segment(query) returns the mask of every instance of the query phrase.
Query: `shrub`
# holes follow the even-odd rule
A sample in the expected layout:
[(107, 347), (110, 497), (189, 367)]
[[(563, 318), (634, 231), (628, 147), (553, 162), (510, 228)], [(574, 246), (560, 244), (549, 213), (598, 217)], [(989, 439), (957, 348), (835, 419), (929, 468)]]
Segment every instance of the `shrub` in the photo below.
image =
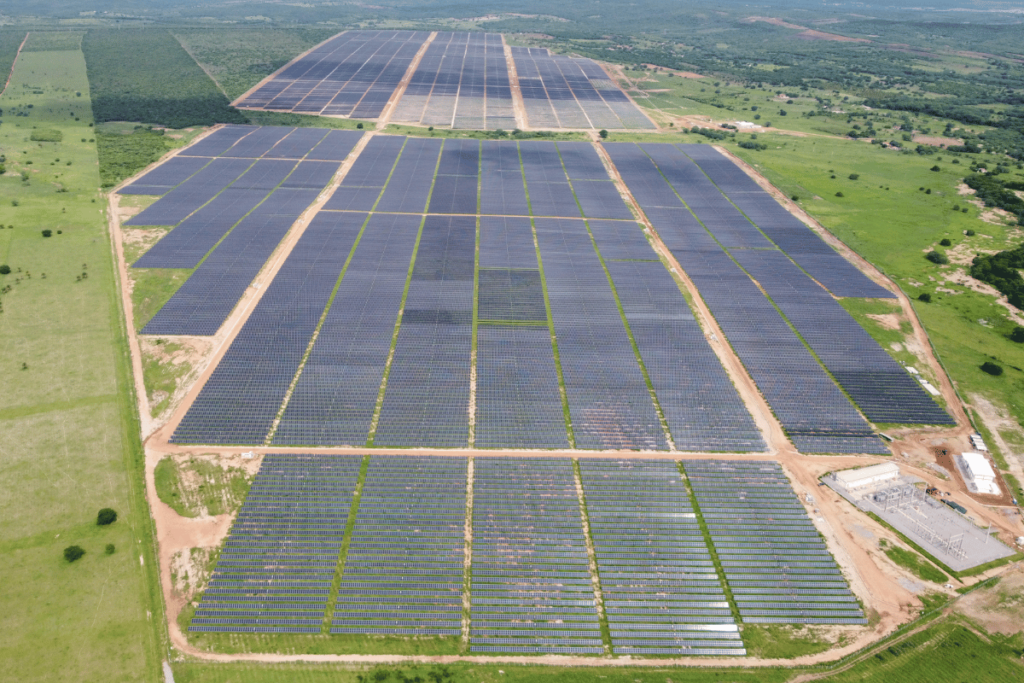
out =
[(835, 193), (835, 196), (840, 198), (844, 197), (844, 194), (840, 191)]
[(1003, 368), (997, 364), (987, 361), (981, 365), (981, 370), (991, 375), (996, 376), (1003, 374)]
[(943, 238), (939, 243), (941, 246), (948, 247), (952, 246), (951, 240), (947, 238)]
[(937, 165), (933, 165), (930, 170), (934, 172), (938, 172), (941, 170), (939, 166)]
[(930, 261), (937, 264), (948, 264), (949, 260), (946, 255), (936, 250), (932, 250), (926, 254), (926, 258)]
[(358, 123), (357, 122), (356, 128), (360, 130), (364, 129), (362, 128), (364, 127), (362, 122)]
[(97, 525), (109, 525), (116, 521), (117, 517), (116, 511), (110, 508), (103, 508), (98, 512), (97, 519)]
[(972, 229), (969, 229), (965, 231), (966, 236), (973, 236), (977, 233)]
[(599, 132), (599, 137), (602, 139), (607, 139), (608, 135), (608, 131), (605, 129), (601, 129)]
[(73, 545), (65, 548), (63, 552), (64, 559), (68, 562), (74, 562), (81, 558), (85, 553), (84, 549), (77, 545)]
[(852, 173), (847, 177), (851, 180), (858, 180), (860, 175), (856, 173)]
[(11, 270), (9, 265), (3, 264), (4, 265), (0, 265), (0, 275), (5, 275), (10, 274)]
[(106, 544), (105, 549), (105, 554), (110, 555), (114, 554), (116, 550), (115, 545), (111, 543), (110, 544)]
[(1017, 343), (1024, 343), (1024, 327), (1016, 326), (1014, 330), (1011, 332), (1010, 337), (1011, 340)]
[(794, 194), (794, 195), (791, 196), (791, 200), (794, 201), (799, 201), (799, 196)]
[(45, 238), (51, 237), (52, 233), (53, 232), (49, 229), (46, 229), (42, 230), (42, 236)]
[(922, 293), (918, 296), (918, 300), (925, 303), (931, 303), (931, 294), (926, 292)]
[(30, 140), (38, 142), (61, 142), (63, 136), (61, 131), (53, 129), (40, 129), (32, 131), (30, 135)]

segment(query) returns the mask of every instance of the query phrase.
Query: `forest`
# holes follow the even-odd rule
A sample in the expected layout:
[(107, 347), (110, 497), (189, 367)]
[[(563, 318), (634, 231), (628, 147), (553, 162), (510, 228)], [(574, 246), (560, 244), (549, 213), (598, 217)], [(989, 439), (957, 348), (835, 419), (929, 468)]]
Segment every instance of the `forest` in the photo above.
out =
[(97, 123), (109, 121), (134, 121), (176, 128), (198, 125), (205, 126), (217, 123), (244, 123), (248, 120), (230, 105), (227, 98), (172, 35), (165, 29), (130, 29), (117, 31), (92, 30), (85, 35), (82, 46), (86, 61), (94, 116)]

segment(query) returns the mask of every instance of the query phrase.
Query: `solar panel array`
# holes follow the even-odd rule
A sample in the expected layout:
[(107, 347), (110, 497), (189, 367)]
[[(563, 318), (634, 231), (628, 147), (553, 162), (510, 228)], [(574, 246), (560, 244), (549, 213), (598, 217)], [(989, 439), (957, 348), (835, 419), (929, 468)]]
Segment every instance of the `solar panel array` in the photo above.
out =
[(356, 248), (311, 352), (273, 438), (275, 444), (366, 444), (406, 282), (406, 277), (421, 221), (419, 216), (373, 214)]
[(735, 258), (761, 285), (790, 322), (807, 342), (835, 379), (872, 422), (890, 423), (956, 424), (954, 420), (927, 394), (916, 380), (872, 339), (848, 312), (781, 253), (773, 251), (736, 252)]
[(893, 293), (875, 283), (827, 244), (809, 228), (791, 214), (739, 167), (714, 149), (704, 145), (678, 145), (697, 164), (729, 199), (781, 249), (815, 279), (835, 295), (841, 297), (896, 298)]
[[(142, 330), (143, 334), (181, 335), (212, 335), (216, 333), (294, 222), (333, 178), (339, 166), (339, 161), (303, 160), (328, 134), (324, 129), (271, 129), (272, 135), (262, 135), (264, 129), (255, 129), (240, 139), (224, 154), (262, 154), (247, 171), (163, 238), (133, 265), (137, 268), (192, 268), (199, 267)], [(350, 152), (361, 133), (350, 133), (342, 137)], [(336, 139), (334, 151), (325, 156), (341, 156)], [(206, 168), (212, 168), (225, 159), (216, 159)], [(252, 160), (240, 156), (238, 160), (247, 164)]]
[(475, 218), (468, 216), (428, 216), (424, 222), (383, 403), (374, 438), (374, 445), (450, 447), (464, 447), (468, 444), (471, 350), (473, 331), (474, 266), (475, 260)]
[(535, 219), (535, 226), (546, 282), (576, 447), (595, 449), (667, 449), (667, 442), (643, 374), (622, 321), (615, 298), (591, 239), (580, 222), (563, 219)]
[(746, 654), (729, 604), (676, 462), (659, 460), (614, 460), (580, 459), (579, 466), (603, 599), (614, 653), (636, 655), (742, 655)]
[(346, 455), (267, 454), (264, 459), (221, 552), (214, 571), (189, 627), (190, 632), (320, 633), (363, 457)]
[[(771, 461), (683, 460), (688, 488), (677, 461), (580, 458), (578, 479), (573, 459), (380, 455), (267, 454), (235, 522), (189, 629), (194, 632), (320, 633), (326, 620), (333, 634), (454, 637), (468, 633), (471, 652), (595, 654), (636, 655), (745, 655), (735, 615), (747, 624), (866, 624), (863, 611), (779, 466)], [(601, 616), (607, 621), (609, 641), (601, 635)]]
[[(312, 309), (301, 327), (288, 327), (290, 351), (274, 358), (276, 379), (253, 390), (264, 401), (250, 427), (227, 426), (218, 443), (261, 443), (265, 440), (288, 445), (347, 445), (522, 448), (668, 448), (666, 433), (622, 315), (633, 328), (638, 351), (654, 372), (650, 379), (668, 426), (683, 449), (760, 451), (764, 444), (676, 286), (634, 220), (581, 219), (572, 187), (605, 183), (611, 199), (628, 212), (593, 147), (586, 143), (445, 141), (374, 136), (313, 225), (347, 224), (347, 239), (360, 240), (355, 252), (339, 251), (334, 270), (312, 285), (327, 291), (304, 294), (329, 307), (306, 363), (298, 368), (317, 322)], [(176, 437), (187, 441), (211, 433), (217, 420), (240, 417), (250, 399), (234, 396), (262, 374), (256, 349), (237, 352), (248, 366), (211, 376), (194, 410), (209, 417), (186, 420)], [(230, 310), (232, 296), (185, 299), (188, 285), (180, 290), (186, 324), (196, 328)], [(523, 215), (481, 215), (488, 198), (477, 188), (502, 188), (500, 208)], [(540, 271), (531, 214), (573, 214), (574, 220), (535, 219), (546, 272)], [(235, 229), (222, 245), (225, 255), (234, 252), (255, 212)], [(470, 406), (474, 309), (477, 315), (476, 395)], [(594, 241), (606, 256), (623, 304), (622, 314)], [(284, 396), (292, 380), (296, 386), (288, 401), (273, 411), (270, 397)], [(552, 328), (558, 339), (561, 368), (554, 358)], [(243, 332), (237, 343), (246, 346), (256, 331)], [(230, 408), (215, 408), (217, 397), (229, 397)], [(218, 264), (219, 249), (203, 264)], [(388, 359), (397, 324), (397, 339), (392, 360)], [(332, 300), (338, 272), (344, 274)], [(523, 180), (532, 190), (527, 203)]]
[(749, 624), (867, 624), (863, 611), (777, 462), (767, 462), (694, 460), (682, 462), (743, 622)]
[(332, 38), (275, 73), (271, 79), (238, 101), (236, 106), (299, 113), (372, 119), (379, 117), (419, 50), (430, 34), (422, 31), (347, 31)]
[(738, 247), (764, 246), (768, 241), (738, 213), (687, 157), (670, 145), (643, 145), (643, 149), (627, 142), (605, 145), (617, 169), (671, 253), (693, 281), (730, 343), (796, 447), (804, 452), (888, 452), (846, 395), (840, 390), (756, 284), (730, 257), (719, 242)]
[(366, 218), (366, 214), (321, 212), (312, 220), (174, 432), (171, 442), (179, 443), (262, 444), (268, 435), (341, 272)]
[(470, 652), (604, 654), (604, 650), (581, 515), (572, 460), (568, 459), (476, 458), (474, 465)]
[(528, 124), (534, 128), (609, 129), (654, 129), (654, 125), (628, 98), (596, 63), (588, 59), (576, 59), (553, 54), (545, 48), (512, 47), (511, 50), (525, 107)]
[(489, 33), (439, 32), (427, 48), (410, 80), (391, 120), (462, 129), (513, 130), (516, 126), (508, 68), (501, 35)]
[(370, 459), (331, 621), (331, 634), (354, 633), (381, 635), (459, 636), (462, 632), (463, 594), (466, 558), (465, 537), (467, 462), (465, 458), (390, 456), (372, 455)]

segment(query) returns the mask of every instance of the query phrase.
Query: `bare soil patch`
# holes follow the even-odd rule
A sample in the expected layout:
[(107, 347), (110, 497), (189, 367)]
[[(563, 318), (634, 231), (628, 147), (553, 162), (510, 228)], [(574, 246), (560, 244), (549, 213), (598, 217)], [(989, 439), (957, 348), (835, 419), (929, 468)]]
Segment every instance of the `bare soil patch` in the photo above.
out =
[(861, 38), (854, 38), (831, 33), (824, 32), (812, 29), (808, 29), (796, 34), (795, 38), (803, 40), (817, 40), (841, 42), (869, 43), (869, 40)]
[(960, 145), (964, 142), (960, 139), (940, 136), (922, 135), (918, 134), (913, 136), (913, 142), (926, 145), (939, 146)]
[(899, 330), (901, 317), (896, 312), (891, 314), (866, 314), (868, 318), (874, 320), (885, 329), (890, 330)]
[(1004, 573), (996, 586), (976, 591), (966, 596), (957, 602), (955, 610), (981, 624), (987, 631), (1010, 635), (1024, 631), (1024, 568), (1018, 565)]
[(762, 22), (781, 27), (798, 30), (806, 30), (806, 27), (790, 23), (778, 18), (752, 16), (743, 20), (744, 22), (749, 23)]

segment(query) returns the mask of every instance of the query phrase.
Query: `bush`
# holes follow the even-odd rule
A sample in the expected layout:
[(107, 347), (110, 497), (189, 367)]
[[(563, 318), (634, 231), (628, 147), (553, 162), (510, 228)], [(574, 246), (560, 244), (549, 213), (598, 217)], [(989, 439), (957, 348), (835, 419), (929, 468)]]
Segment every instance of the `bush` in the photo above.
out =
[(0, 265), (0, 275), (5, 275), (10, 274), (11, 270), (9, 265), (3, 264), (5, 265)]
[(794, 194), (794, 195), (791, 196), (791, 200), (794, 201), (799, 201), (799, 196)]
[(858, 180), (860, 175), (856, 173), (852, 173), (847, 177), (851, 180)]
[(97, 519), (97, 524), (102, 526), (109, 525), (116, 521), (117, 517), (116, 511), (110, 508), (103, 508), (98, 512)]
[(947, 238), (942, 238), (944, 239), (940, 240), (939, 244), (944, 247), (948, 247), (952, 246), (951, 240)]
[(51, 237), (52, 233), (53, 232), (49, 229), (46, 229), (42, 230), (42, 236), (45, 238)]
[(115, 545), (111, 543), (110, 544), (106, 544), (105, 549), (105, 554), (110, 555), (114, 554), (116, 550)]
[(38, 142), (61, 142), (63, 136), (61, 131), (53, 129), (39, 129), (33, 131), (30, 135), (30, 140)]
[(1024, 343), (1024, 327), (1016, 326), (1014, 330), (1011, 332), (1010, 337), (1011, 340), (1017, 343)]
[(358, 123), (357, 122), (356, 128), (360, 130), (362, 130), (364, 126), (362, 122)]
[(605, 129), (601, 129), (599, 132), (599, 137), (602, 139), (607, 139), (608, 135), (608, 131)]
[(835, 196), (840, 198), (844, 197), (844, 195), (841, 191), (835, 193)]
[(926, 292), (927, 293), (922, 293), (918, 296), (918, 300), (925, 303), (931, 303), (931, 294)]
[(948, 264), (949, 260), (946, 255), (936, 250), (932, 250), (926, 254), (926, 259), (934, 263), (939, 264)]
[(68, 562), (74, 562), (81, 558), (85, 554), (85, 550), (79, 546), (73, 545), (65, 548), (63, 552), (64, 559)]
[(973, 236), (977, 233), (974, 231), (975, 230), (969, 229), (965, 231), (966, 236)]
[(981, 370), (991, 375), (996, 376), (1003, 374), (1003, 368), (997, 364), (987, 361), (981, 365)]
[(937, 165), (933, 165), (930, 170), (934, 172), (938, 172), (941, 170), (939, 166)]

